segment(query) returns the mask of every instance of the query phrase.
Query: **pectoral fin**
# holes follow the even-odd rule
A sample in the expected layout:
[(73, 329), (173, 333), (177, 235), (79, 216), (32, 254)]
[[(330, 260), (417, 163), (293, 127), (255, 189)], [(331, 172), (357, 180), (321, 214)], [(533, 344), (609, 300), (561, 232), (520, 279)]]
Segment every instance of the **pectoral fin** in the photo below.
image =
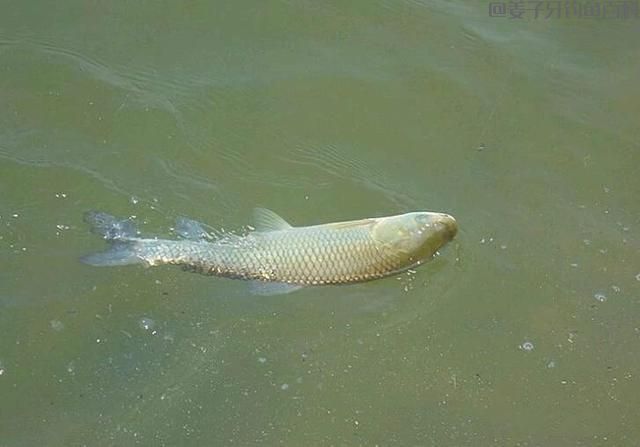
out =
[(249, 286), (250, 293), (254, 295), (267, 296), (277, 295), (290, 293), (300, 289), (304, 286), (291, 284), (275, 282), (268, 282), (256, 280), (253, 280), (248, 282)]

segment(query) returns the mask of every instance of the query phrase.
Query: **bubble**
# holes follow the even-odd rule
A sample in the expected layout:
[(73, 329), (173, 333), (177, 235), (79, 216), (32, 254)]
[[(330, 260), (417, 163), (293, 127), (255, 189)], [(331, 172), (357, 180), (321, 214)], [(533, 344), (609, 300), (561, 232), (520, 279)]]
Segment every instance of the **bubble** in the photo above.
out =
[(621, 289), (620, 287), (616, 285), (612, 285), (611, 287), (614, 292), (618, 293), (622, 290)]
[(530, 352), (534, 350), (534, 344), (530, 341), (525, 341), (520, 345), (520, 349), (526, 352)]
[(289, 387), (290, 386), (286, 383), (283, 383), (280, 387), (283, 391), (288, 389)]
[(5, 371), (5, 368), (1, 360), (0, 363), (0, 376), (4, 375)]
[(640, 273), (638, 273), (635, 277), (637, 281), (640, 281)]
[(554, 360), (550, 360), (547, 364), (546, 367), (549, 369), (555, 368), (556, 366), (556, 362)]
[(259, 363), (264, 363), (262, 364), (266, 363), (267, 359), (264, 357), (259, 357), (258, 360)]
[(606, 295), (604, 293), (598, 292), (599, 293), (595, 293), (594, 296), (595, 299), (600, 302), (605, 302), (607, 299)]
[(59, 320), (54, 319), (49, 322), (51, 329), (57, 332), (59, 332), (63, 330), (64, 328), (64, 324)]
[(156, 324), (155, 321), (150, 318), (146, 317), (142, 317), (139, 321), (138, 324), (141, 329), (146, 331), (150, 331), (154, 329)]

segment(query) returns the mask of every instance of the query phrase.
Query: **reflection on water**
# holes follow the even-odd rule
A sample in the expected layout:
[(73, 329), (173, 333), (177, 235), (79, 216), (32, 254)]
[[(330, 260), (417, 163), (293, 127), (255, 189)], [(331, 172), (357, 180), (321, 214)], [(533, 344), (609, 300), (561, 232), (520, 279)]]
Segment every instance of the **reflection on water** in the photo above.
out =
[[(637, 21), (516, 21), (489, 17), (486, 2), (384, 1), (347, 3), (304, 1), (146, 5), (21, 3), (7, 9), (0, 20), (0, 285), (0, 395), (0, 444), (15, 445), (377, 445), (630, 445), (637, 439), (639, 344), (640, 244), (638, 238), (638, 70)], [(460, 235), (432, 262), (402, 276), (347, 287), (307, 289), (291, 295), (256, 299), (238, 282), (183, 274), (172, 268), (93, 270), (79, 263), (78, 257), (101, 247), (82, 222), (83, 212), (99, 208), (116, 215), (136, 216), (143, 232), (165, 237), (176, 218), (183, 215), (220, 228), (241, 228), (254, 206), (266, 206), (298, 223), (318, 223), (426, 209), (452, 213), (460, 224)]]

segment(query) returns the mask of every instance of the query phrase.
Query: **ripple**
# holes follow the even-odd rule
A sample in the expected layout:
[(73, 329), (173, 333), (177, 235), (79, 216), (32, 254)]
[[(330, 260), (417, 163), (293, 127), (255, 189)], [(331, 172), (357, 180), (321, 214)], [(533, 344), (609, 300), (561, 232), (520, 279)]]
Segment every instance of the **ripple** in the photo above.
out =
[(414, 207), (421, 202), (404, 192), (410, 189), (396, 184), (380, 169), (376, 168), (362, 159), (353, 155), (349, 149), (335, 145), (326, 145), (319, 147), (298, 147), (292, 150), (287, 154), (286, 161), (296, 164), (311, 166), (331, 176), (358, 183), (371, 190), (381, 193), (389, 200), (400, 208), (409, 208)]

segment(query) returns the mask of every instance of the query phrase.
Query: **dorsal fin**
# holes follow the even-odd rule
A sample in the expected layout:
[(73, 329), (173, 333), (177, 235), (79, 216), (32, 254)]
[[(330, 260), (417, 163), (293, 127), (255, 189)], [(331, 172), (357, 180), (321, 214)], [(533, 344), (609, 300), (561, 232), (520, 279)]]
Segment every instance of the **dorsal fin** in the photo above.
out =
[(290, 229), (292, 226), (281, 217), (271, 210), (264, 208), (254, 208), (253, 215), (253, 221), (256, 231), (264, 232)]

